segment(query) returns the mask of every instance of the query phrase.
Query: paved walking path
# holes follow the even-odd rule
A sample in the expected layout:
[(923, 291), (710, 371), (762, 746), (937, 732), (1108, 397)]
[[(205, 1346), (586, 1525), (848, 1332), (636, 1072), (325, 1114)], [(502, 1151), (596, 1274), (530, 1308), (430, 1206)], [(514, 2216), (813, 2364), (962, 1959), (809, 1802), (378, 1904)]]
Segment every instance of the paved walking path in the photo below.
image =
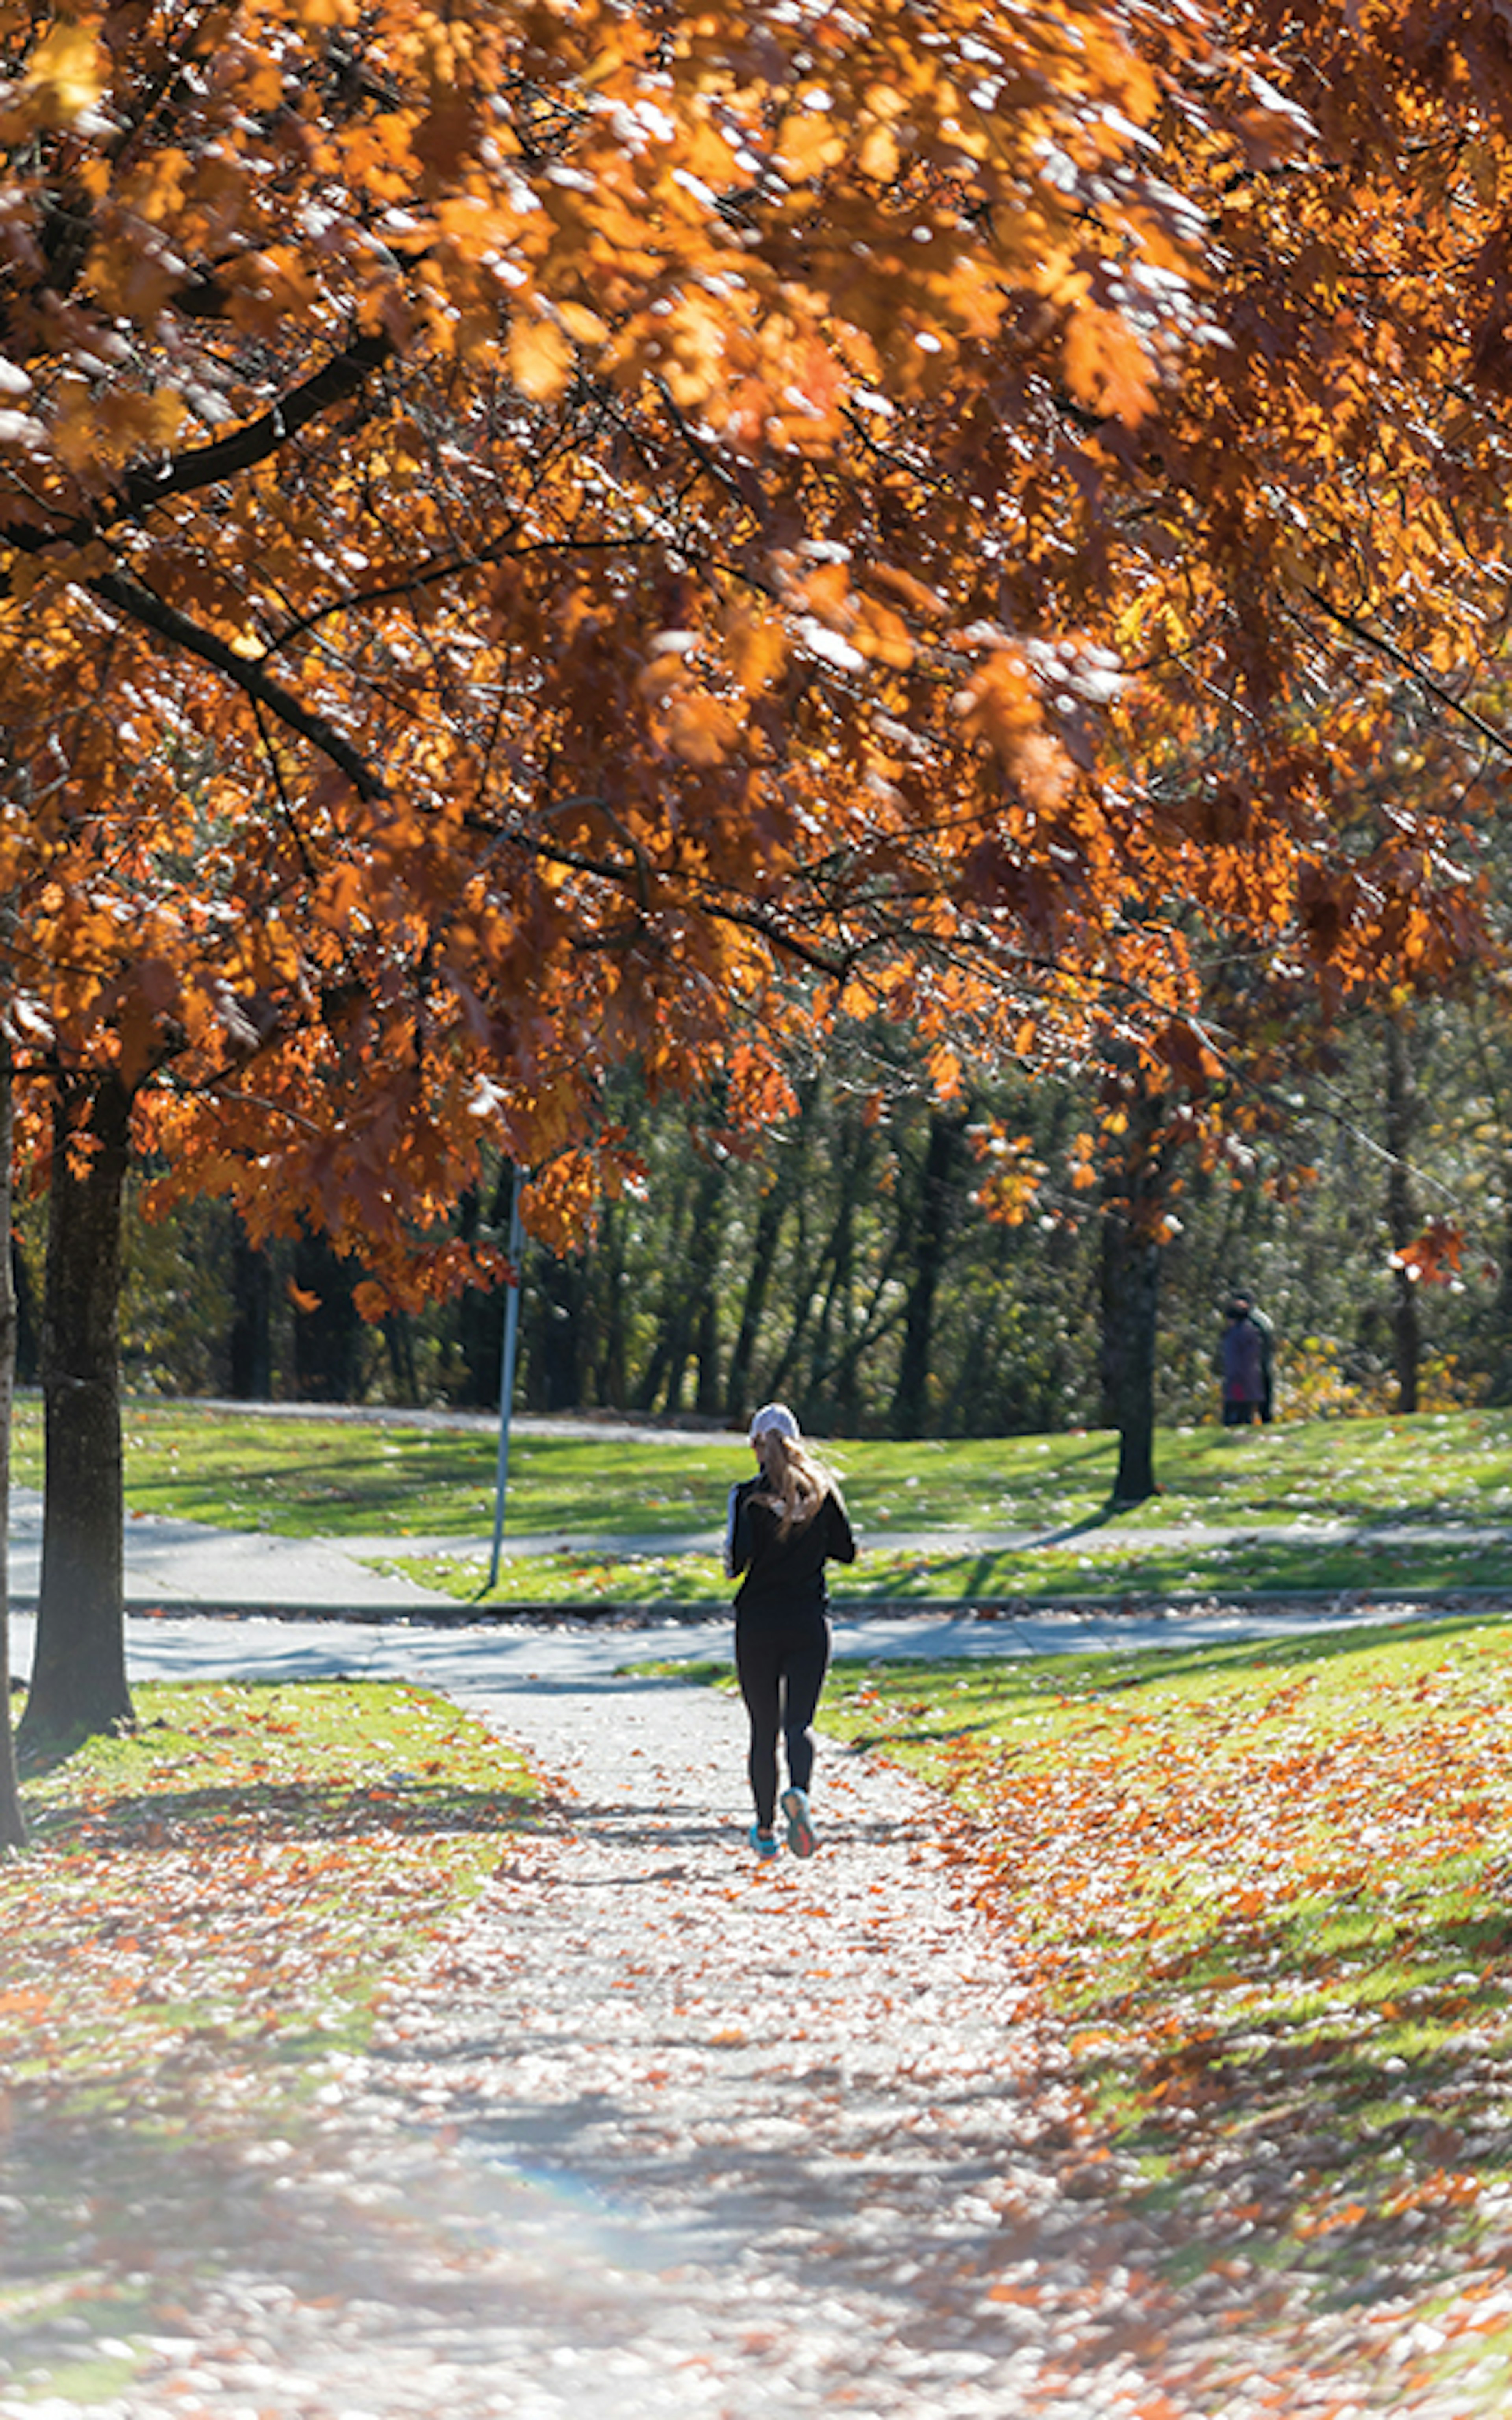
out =
[[(1453, 2398), (1377, 2401), (1346, 2373), (1290, 2381), (1282, 2406), (1243, 2354), (1240, 2296), (1228, 2295), (1227, 2383), (1214, 2385), (1215, 2321), (1207, 2297), (1173, 2305), (1153, 2284), (1153, 2240), (1100, 2179), (1096, 2211), (1081, 2200), (1057, 2041), (1040, 2029), (1015, 1966), (1013, 1940), (973, 1904), (969, 1842), (933, 1796), (874, 1761), (826, 1749), (815, 1791), (825, 1838), (818, 1857), (759, 1868), (748, 1854), (739, 1707), (677, 1682), (625, 1679), (616, 1668), (664, 1645), (656, 1633), (332, 1620), (343, 1563), (349, 1590), (368, 1583), (338, 1550), (288, 1549), (277, 1568), (289, 1605), (325, 1604), (324, 1621), (137, 1614), (128, 1624), (132, 1675), (401, 1673), (455, 1693), (552, 1776), (552, 1810), (394, 2004), (368, 2055), (329, 2062), (316, 2149), (271, 2144), (233, 2169), (214, 2144), (144, 2220), (143, 2267), (170, 2258), (174, 2224), (198, 2226), (196, 2286), (137, 2379), (89, 2402), (0, 2400), (4, 2420), (738, 2420), (832, 2412), (853, 2420), (1242, 2420), (1376, 2410), (1461, 2420)], [(841, 1628), (844, 1652), (1008, 1651), (1164, 1636), (1193, 1639), (1297, 1624), (1207, 1615), (1161, 1625), (1063, 1619), (988, 1625), (906, 1617)], [(271, 1541), (147, 1540), (216, 1603), (239, 1603)], [(728, 1643), (725, 1624), (665, 1634), (682, 1653)], [(16, 1664), (26, 1668), (29, 1624), (17, 1623)]]

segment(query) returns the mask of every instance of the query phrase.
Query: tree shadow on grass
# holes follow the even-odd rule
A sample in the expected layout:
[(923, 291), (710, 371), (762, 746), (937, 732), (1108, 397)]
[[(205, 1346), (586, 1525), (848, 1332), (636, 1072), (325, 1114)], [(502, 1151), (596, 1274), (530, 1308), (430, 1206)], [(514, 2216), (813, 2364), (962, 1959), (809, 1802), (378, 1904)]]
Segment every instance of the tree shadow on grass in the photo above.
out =
[[(1467, 1633), (1512, 1627), (1512, 1614), (1455, 1612), (1365, 1627), (1357, 1625), (1249, 1640), (1208, 1641), (1182, 1647), (1175, 1631), (1172, 1646), (1086, 1651), (1077, 1655), (1066, 1689), (1088, 1706), (1181, 1680), (1277, 1668), (1291, 1672), (1326, 1666), (1342, 1655), (1374, 1655), (1423, 1639), (1446, 1640)], [(834, 1745), (843, 1753), (885, 1752), (912, 1745), (937, 1746), (994, 1733), (1003, 1717), (993, 1710), (972, 1720), (939, 1719), (940, 1708), (929, 1701), (920, 1723), (901, 1708), (876, 1730), (834, 1734)], [(927, 1664), (900, 1655), (896, 1668), (921, 1696), (934, 1695), (949, 1682), (962, 1677), (980, 1685), (995, 1668), (991, 1657), (940, 1659)], [(1033, 1656), (1011, 1652), (1000, 1659), (1003, 1675), (1026, 1693), (1050, 1667), (1072, 1665), (1072, 1657), (1057, 1653)], [(1005, 1739), (1004, 1756), (1040, 1754), (1039, 1742), (1018, 1748)], [(689, 1666), (690, 1679), (715, 1678), (716, 1667)], [(826, 1708), (820, 1708), (819, 1728), (825, 1730)]]
[[(1512, 2231), (1512, 2129), (1504, 2089), (1509, 2009), (1500, 1980), (1512, 1967), (1512, 1916), (1490, 1897), (1457, 1918), (1438, 1917), (1418, 1942), (1405, 1923), (1397, 1939), (1377, 1947), (1376, 1962), (1394, 1969), (1391, 1998), (1368, 1993), (1370, 1954), (1355, 1957), (1344, 1989), (1339, 1950), (1305, 1953), (1296, 1936), (1358, 1912), (1354, 1896), (1309, 1903), (1305, 1917), (1228, 1927), (1173, 1977), (1078, 2007), (1077, 2026), (1107, 2038), (1079, 2059), (1079, 2082), (1111, 2115), (1111, 2139), (1151, 2176), (1144, 2209), (1167, 2215), (1175, 2261), (1207, 2267), (1229, 2255), (1288, 2267), (1332, 2306), (1451, 2284), (1478, 2257), (1506, 2261)], [(1204, 1985), (1255, 1984), (1259, 1998), (1229, 2019)], [(1163, 2049), (1149, 2050), (1145, 2023), (1160, 2029), (1180, 1980), (1181, 2016)], [(1278, 1978), (1292, 2013), (1264, 2000)], [(1488, 2213), (1476, 2207), (1487, 2185), (1502, 2188)], [(1134, 2066), (1129, 2044), (1147, 2044)]]
[(251, 1838), (260, 1841), (472, 1834), (503, 1836), (538, 1828), (555, 1810), (545, 1795), (404, 1782), (363, 1783), (318, 1786), (272, 1784), (150, 1792), (103, 1802), (58, 1806), (31, 1816), (32, 1829), (40, 1845), (80, 1838), (94, 1855), (182, 1846), (193, 1834), (218, 1845)]
[(1141, 1670), (1113, 1670), (1098, 1694), (1124, 1694), (1183, 1677), (1278, 1668), (1292, 1671), (1325, 1666), (1340, 1657), (1381, 1655), (1412, 1642), (1431, 1638), (1439, 1642), (1463, 1634), (1512, 1626), (1512, 1612), (1446, 1610), (1446, 1612), (1365, 1625), (1354, 1623), (1256, 1640), (1208, 1642), (1183, 1649), (1179, 1646), (1152, 1650)]

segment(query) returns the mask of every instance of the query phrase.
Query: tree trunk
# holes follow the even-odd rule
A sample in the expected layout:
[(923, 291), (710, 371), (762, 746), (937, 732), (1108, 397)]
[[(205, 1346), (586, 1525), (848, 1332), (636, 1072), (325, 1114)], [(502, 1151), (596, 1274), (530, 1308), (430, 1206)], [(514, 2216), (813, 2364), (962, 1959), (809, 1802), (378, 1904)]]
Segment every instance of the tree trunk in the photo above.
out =
[[(717, 1252), (719, 1210), (724, 1182), (722, 1167), (716, 1162), (705, 1165), (693, 1198), (679, 1204), (678, 1221), (670, 1239), (670, 1252), (658, 1313), (656, 1344), (639, 1391), (639, 1407), (653, 1412), (663, 1388), (662, 1409), (670, 1416), (679, 1416), (683, 1407), (683, 1387), (688, 1360), (695, 1351), (702, 1293), (712, 1282), (712, 1267)], [(685, 1205), (688, 1211), (686, 1232), (681, 1221)]]
[(538, 1249), (532, 1255), (532, 1308), (533, 1311), (526, 1397), (531, 1408), (549, 1413), (578, 1409), (584, 1402), (583, 1364), (588, 1336), (586, 1262), (580, 1253), (567, 1258)]
[(1138, 1228), (1121, 1206), (1110, 1206), (1103, 1215), (1101, 1279), (1103, 1376), (1108, 1413), (1119, 1437), (1119, 1463), (1111, 1497), (1115, 1505), (1134, 1505), (1158, 1492), (1154, 1467), (1154, 1381), (1161, 1246)]
[[(19, 1740), (27, 1755), (63, 1753), (92, 1733), (130, 1724), (133, 1715), (126, 1679), (123, 1586), (124, 1500), (119, 1389), (118, 1309), (122, 1277), (122, 1204), (129, 1157), (131, 1094), (112, 1072), (87, 1090), (62, 1085), (55, 1109), (43, 1322), (43, 1373), (46, 1458), (41, 1573), (34, 1670)], [(87, 1109), (81, 1124), (74, 1115), (82, 1097)]]
[(599, 1350), (592, 1367), (596, 1404), (620, 1409), (628, 1402), (628, 1325), (620, 1218), (616, 1204), (609, 1202), (604, 1205), (593, 1264), (599, 1306)]
[[(497, 1411), (500, 1402), (507, 1287), (496, 1286), (486, 1289), (465, 1287), (456, 1305), (456, 1341), (466, 1373), (458, 1399), (462, 1404)], [(514, 1162), (504, 1158), (499, 1168), (487, 1214), (487, 1226), (494, 1240), (501, 1240), (508, 1233), (516, 1173)], [(476, 1241), (484, 1219), (479, 1189), (471, 1187), (458, 1204), (458, 1231), (463, 1242)]]
[(26, 1841), (25, 1823), (19, 1793), (10, 1712), (10, 1674), (8, 1635), (9, 1585), (8, 1546), (9, 1477), (17, 1328), (17, 1304), (10, 1243), (12, 1129), (12, 1079), (8, 1038), (0, 1031), (0, 1847), (22, 1847)]
[(855, 1307), (856, 1285), (856, 1210), (872, 1181), (871, 1136), (859, 1115), (842, 1114), (838, 1119), (837, 1144), (839, 1196), (834, 1224), (826, 1251), (830, 1271), (810, 1354), (810, 1379), (804, 1392), (811, 1416), (825, 1432), (852, 1434), (856, 1422), (856, 1358), (850, 1349), (856, 1334)]
[(719, 1415), (721, 1404), (717, 1281), (722, 1239), (725, 1178), (723, 1165), (717, 1161), (711, 1164), (700, 1191), (687, 1270), (690, 1307), (689, 1351), (697, 1371), (693, 1408), (700, 1417), (713, 1419)]
[(953, 1219), (952, 1192), (965, 1119), (933, 1112), (916, 1218), (912, 1228), (910, 1256), (913, 1265), (908, 1293), (903, 1343), (888, 1421), (889, 1433), (895, 1437), (914, 1437), (923, 1433), (927, 1416), (927, 1391), (933, 1336), (933, 1314), (938, 1283), (948, 1257)]
[(757, 1350), (778, 1249), (791, 1202), (807, 1178), (811, 1118), (819, 1096), (818, 1081), (799, 1087), (797, 1115), (786, 1141), (778, 1146), (775, 1177), (762, 1197), (750, 1250), (738, 1330), (733, 1349), (725, 1388), (726, 1416), (738, 1424), (757, 1404), (754, 1377)]
[(252, 1244), (239, 1213), (232, 1214), (232, 1286), (233, 1312), (229, 1337), (230, 1390), (234, 1399), (268, 1401), (272, 1394), (271, 1311), (272, 1300), (271, 1263), (266, 1250)]
[(339, 1255), (326, 1233), (301, 1227), (294, 1253), (294, 1282), (302, 1294), (316, 1298), (313, 1310), (297, 1309), (293, 1326), (295, 1391), (299, 1400), (349, 1404), (359, 1400), (362, 1389), (363, 1323), (354, 1304), (354, 1264)]
[(401, 1309), (389, 1313), (382, 1322), (382, 1330), (389, 1358), (391, 1374), (397, 1401), (403, 1405), (413, 1405), (419, 1403), (419, 1388), (414, 1350), (413, 1327), (409, 1312)]
[(742, 1421), (756, 1405), (748, 1400), (757, 1340), (764, 1311), (774, 1262), (787, 1203), (785, 1179), (788, 1161), (780, 1160), (777, 1178), (761, 1200), (744, 1293), (740, 1322), (728, 1373), (726, 1390), (727, 1416), (733, 1421)]
[[(1390, 1156), (1387, 1187), (1387, 1218), (1393, 1251), (1398, 1253), (1417, 1236), (1421, 1222), (1412, 1191), (1411, 1159), (1418, 1111), (1418, 1097), (1404, 1031), (1398, 1019), (1389, 1016), (1386, 1023), (1386, 1146)], [(1393, 1356), (1398, 1391), (1397, 1409), (1403, 1414), (1415, 1414), (1419, 1406), (1419, 1383), (1422, 1340), (1416, 1285), (1407, 1266), (1393, 1267)]]
[(1154, 1466), (1154, 1384), (1162, 1253), (1162, 1213), (1170, 1194), (1172, 1144), (1162, 1137), (1167, 1104), (1148, 1089), (1143, 1070), (1131, 1055), (1114, 1055), (1109, 1077), (1124, 1112), (1121, 1143), (1110, 1168), (1101, 1226), (1100, 1281), (1102, 1322), (1102, 1363), (1106, 1410), (1119, 1435), (1119, 1454), (1111, 1500), (1117, 1507), (1138, 1504), (1159, 1492)]

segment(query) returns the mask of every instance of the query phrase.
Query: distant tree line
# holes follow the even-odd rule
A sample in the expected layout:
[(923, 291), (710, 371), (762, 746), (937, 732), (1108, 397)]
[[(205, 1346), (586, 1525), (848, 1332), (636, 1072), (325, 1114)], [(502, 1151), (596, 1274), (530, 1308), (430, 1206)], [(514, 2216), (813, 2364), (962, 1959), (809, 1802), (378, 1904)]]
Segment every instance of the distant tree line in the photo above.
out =
[[(927, 1098), (897, 1041), (865, 1064), (817, 1065), (798, 1075), (795, 1111), (753, 1142), (722, 1130), (717, 1105), (649, 1104), (627, 1077), (613, 1106), (645, 1164), (644, 1183), (602, 1208), (590, 1240), (564, 1257), (527, 1243), (516, 1403), (532, 1410), (607, 1409), (653, 1419), (736, 1421), (764, 1396), (786, 1396), (814, 1431), (893, 1435), (1010, 1434), (1118, 1423), (1110, 1364), (1126, 1279), (1105, 1202), (1110, 1180), (1086, 1158), (1092, 1077), (976, 1079), (948, 1105)], [(1512, 1397), (1512, 1052), (1482, 1011), (1458, 1003), (1358, 1017), (1331, 1064), (1214, 1167), (1189, 1166), (1171, 1196), (1170, 1235), (1158, 1251), (1153, 1398), (1163, 1422), (1212, 1416), (1213, 1357), (1225, 1295), (1238, 1283), (1256, 1290), (1280, 1335), (1281, 1414)], [(156, 1226), (131, 1218), (123, 1340), (128, 1383), (166, 1393), (492, 1407), (497, 1404), (503, 1296), (483, 1294), (371, 1327), (352, 1300), (363, 1268), (317, 1233), (255, 1251), (225, 1205), (206, 1201)], [(1467, 1246), (1449, 1284), (1426, 1284), (1392, 1257), (1440, 1210), (1462, 1221)], [(494, 1162), (455, 1212), (459, 1233), (506, 1237), (513, 1171)], [(1032, 1174), (1012, 1225), (986, 1214), (993, 1132), (1009, 1132)], [(24, 1217), (19, 1269), (23, 1380), (28, 1369), (44, 1203)]]

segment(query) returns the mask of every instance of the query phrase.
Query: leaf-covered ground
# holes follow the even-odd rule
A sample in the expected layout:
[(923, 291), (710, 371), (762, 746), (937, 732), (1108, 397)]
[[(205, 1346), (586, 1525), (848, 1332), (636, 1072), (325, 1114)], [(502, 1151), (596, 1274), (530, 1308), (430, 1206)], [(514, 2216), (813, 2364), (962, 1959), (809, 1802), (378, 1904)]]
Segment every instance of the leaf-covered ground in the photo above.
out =
[(900, 2420), (1493, 2419), (1512, 2372), (1512, 1882), (1503, 1776), (1512, 1708), (1512, 1623), (1482, 1620), (1099, 1657), (839, 1668), (824, 1712), (820, 1858), (759, 1868), (745, 1849), (740, 1713), (724, 1693), (571, 1674), (567, 1645), (499, 1700), (554, 1789), (524, 1840), (518, 1771), (475, 1727), (418, 1689), (143, 1692), (144, 1735), (48, 1776), (38, 1851), (0, 1874), (14, 2041), (6, 2166), (5, 2413), (252, 2416), (538, 2414), (544, 2420), (723, 2420), (859, 2410)]
[[(317, 2160), (324, 2113), (387, 2001), (481, 1888), (531, 1807), (534, 1787), (519, 1761), (448, 1701), (420, 1689), (344, 1683), (139, 1686), (135, 1736), (100, 1740), (23, 1788), (33, 1843), (0, 1869), (0, 2373), (38, 2394), (100, 2395), (136, 2365), (123, 2338), (169, 2325), (177, 2299), (203, 2285), (204, 2255), (224, 2265), (226, 2180), (245, 2156), (275, 2194), (280, 2177)], [(278, 2222), (243, 2195), (250, 2235)]]
[(1343, 2340), (1382, 2358), (1404, 2346), (1415, 2370), (1461, 2377), (1489, 2362), (1488, 2410), (1505, 2393), (1512, 2332), (1512, 1809), (1505, 1783), (1512, 1731), (1512, 1622), (1416, 1625), (1368, 1638), (1328, 1633), (1281, 1646), (1061, 1660), (1018, 1667), (894, 1668), (840, 1682), (825, 1721), (851, 1739), (872, 1741), (945, 1789), (967, 1817), (960, 1840), (977, 1902), (1010, 1929), (1072, 2052), (1088, 2199), (1100, 2199), (1098, 2162), (1108, 2159), (1132, 2207), (1160, 2216), (1170, 2242), (1165, 2273), (1199, 2297), (1241, 2278), (1281, 2335), (1314, 2310), (1354, 2315)]

